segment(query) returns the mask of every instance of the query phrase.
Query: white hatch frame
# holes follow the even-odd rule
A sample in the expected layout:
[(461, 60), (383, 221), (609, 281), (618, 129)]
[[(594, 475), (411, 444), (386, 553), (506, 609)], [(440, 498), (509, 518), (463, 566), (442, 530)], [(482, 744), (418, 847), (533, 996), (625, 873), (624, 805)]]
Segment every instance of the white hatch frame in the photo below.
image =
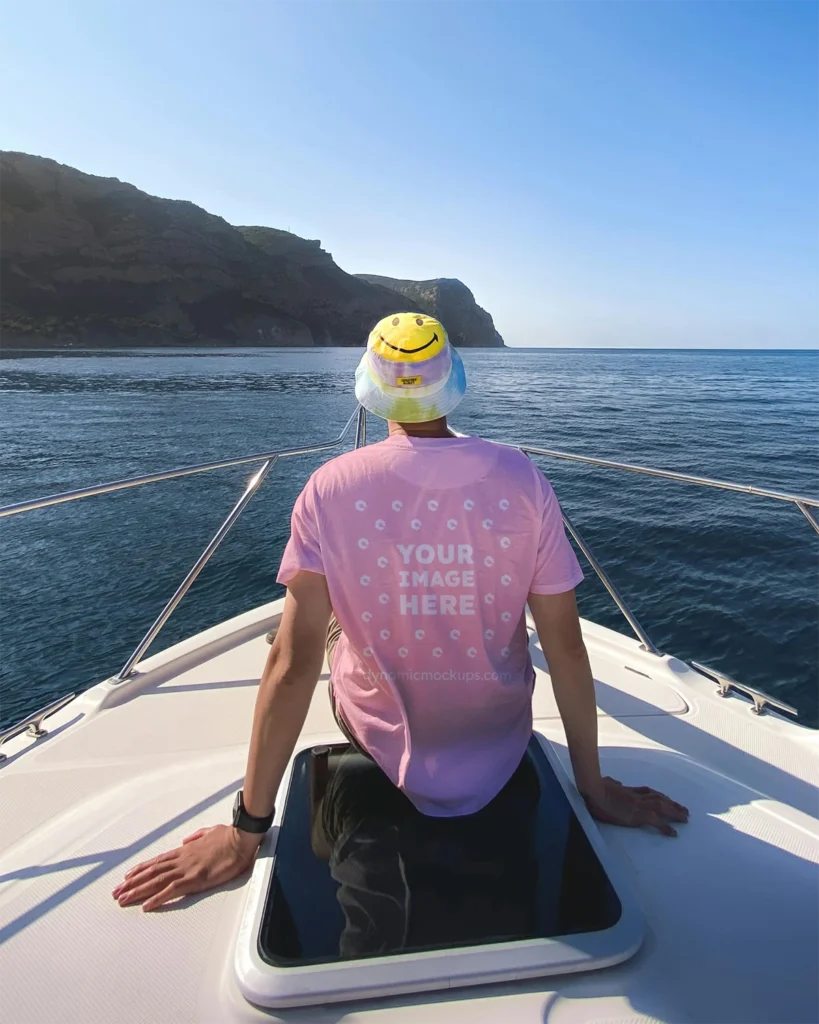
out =
[[(235, 974), (241, 992), (249, 1002), (262, 1007), (283, 1008), (389, 996), (601, 969), (623, 962), (638, 952), (643, 936), (643, 918), (617, 858), (602, 837), (546, 737), (536, 732), (537, 739), (608, 877), (622, 906), (621, 918), (610, 929), (555, 938), (542, 938), (298, 966), (278, 967), (263, 960), (259, 951), (260, 930), (275, 860), (279, 828), (274, 826), (262, 844), (248, 887), (247, 898), (238, 933), (235, 956)], [(283, 816), (295, 756), (321, 741), (313, 737), (311, 743), (299, 748), (290, 763), (277, 802)]]

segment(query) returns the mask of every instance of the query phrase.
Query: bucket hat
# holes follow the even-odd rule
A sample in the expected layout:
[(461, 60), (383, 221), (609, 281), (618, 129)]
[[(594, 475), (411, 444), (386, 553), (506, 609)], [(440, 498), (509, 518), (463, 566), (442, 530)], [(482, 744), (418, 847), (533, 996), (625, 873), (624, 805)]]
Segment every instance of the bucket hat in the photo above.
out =
[(457, 406), (465, 394), (466, 386), (465, 372), (461, 358), (451, 345), (444, 327), (437, 319), (421, 313), (396, 313), (382, 319), (370, 333), (366, 350), (357, 367), (355, 390), (357, 399), (365, 409), (384, 419), (408, 423), (425, 422), (445, 416)]

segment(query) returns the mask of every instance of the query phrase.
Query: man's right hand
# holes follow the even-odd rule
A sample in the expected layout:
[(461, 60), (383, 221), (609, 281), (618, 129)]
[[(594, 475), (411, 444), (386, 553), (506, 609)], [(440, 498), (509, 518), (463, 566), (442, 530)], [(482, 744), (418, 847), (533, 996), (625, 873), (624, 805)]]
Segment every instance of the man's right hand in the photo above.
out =
[(112, 895), (122, 907), (141, 903), (143, 911), (151, 911), (178, 897), (206, 891), (227, 883), (250, 869), (263, 836), (244, 832), (230, 826), (219, 825), (202, 829), (183, 840), (182, 846), (141, 863), (127, 872), (124, 881), (114, 889)]

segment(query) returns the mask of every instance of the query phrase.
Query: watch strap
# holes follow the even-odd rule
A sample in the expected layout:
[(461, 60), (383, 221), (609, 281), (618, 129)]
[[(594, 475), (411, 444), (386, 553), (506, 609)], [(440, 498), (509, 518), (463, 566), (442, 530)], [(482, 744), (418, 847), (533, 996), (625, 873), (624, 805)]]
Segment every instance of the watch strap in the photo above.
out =
[(241, 790), (237, 793), (233, 813), (233, 826), (242, 831), (255, 834), (261, 834), (266, 832), (270, 829), (275, 813), (275, 807), (268, 816), (258, 817), (249, 814), (245, 808), (243, 798), (243, 791)]

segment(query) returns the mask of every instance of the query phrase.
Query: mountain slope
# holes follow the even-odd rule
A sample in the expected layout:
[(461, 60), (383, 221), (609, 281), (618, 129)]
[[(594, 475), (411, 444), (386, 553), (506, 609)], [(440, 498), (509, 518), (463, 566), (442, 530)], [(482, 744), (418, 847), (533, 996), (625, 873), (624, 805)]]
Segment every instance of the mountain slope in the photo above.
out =
[[(407, 305), (407, 295), (373, 280), (344, 273), (319, 244), (284, 231), (262, 227), (235, 227), (189, 202), (156, 198), (118, 180), (89, 175), (46, 158), (7, 152), (0, 155), (0, 251), (2, 282), (0, 321), (3, 347), (32, 347), (225, 344), (278, 346), (295, 345), (362, 345), (376, 320)], [(502, 344), (499, 334), (470, 333), (470, 326), (479, 323), (468, 304), (450, 307), (447, 329), (463, 345)], [(426, 313), (434, 310), (420, 294), (414, 305)]]

